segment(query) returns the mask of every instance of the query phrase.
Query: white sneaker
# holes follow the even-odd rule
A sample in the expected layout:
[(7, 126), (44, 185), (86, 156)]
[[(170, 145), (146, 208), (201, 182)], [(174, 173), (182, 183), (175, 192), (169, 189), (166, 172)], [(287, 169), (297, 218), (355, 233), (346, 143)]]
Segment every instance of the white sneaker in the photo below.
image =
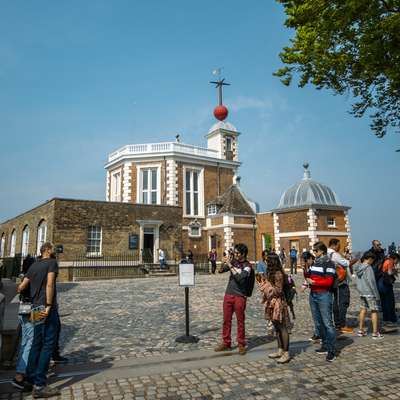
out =
[(384, 338), (384, 336), (380, 333), (379, 332), (375, 334), (372, 334), (372, 339), (375, 340), (379, 340)]

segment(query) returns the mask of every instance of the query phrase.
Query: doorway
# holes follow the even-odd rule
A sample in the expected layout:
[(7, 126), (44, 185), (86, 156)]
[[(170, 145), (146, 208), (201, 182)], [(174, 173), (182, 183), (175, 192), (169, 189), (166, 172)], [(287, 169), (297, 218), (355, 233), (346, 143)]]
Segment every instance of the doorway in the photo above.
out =
[(146, 263), (153, 263), (154, 261), (154, 228), (152, 227), (146, 227), (144, 228), (143, 245), (143, 261)]

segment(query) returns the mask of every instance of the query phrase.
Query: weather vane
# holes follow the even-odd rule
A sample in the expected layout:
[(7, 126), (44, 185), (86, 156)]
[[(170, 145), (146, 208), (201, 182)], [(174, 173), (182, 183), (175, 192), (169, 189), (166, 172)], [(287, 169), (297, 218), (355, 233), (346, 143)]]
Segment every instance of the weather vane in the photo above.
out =
[(214, 115), (218, 120), (223, 121), (228, 115), (228, 110), (223, 104), (223, 86), (230, 86), (230, 84), (226, 82), (225, 83), (225, 78), (220, 78), (222, 68), (218, 68), (218, 69), (213, 70), (213, 75), (214, 75), (218, 76), (218, 80), (214, 81), (210, 81), (211, 84), (215, 84), (217, 86), (215, 86), (218, 90), (218, 105), (214, 110)]

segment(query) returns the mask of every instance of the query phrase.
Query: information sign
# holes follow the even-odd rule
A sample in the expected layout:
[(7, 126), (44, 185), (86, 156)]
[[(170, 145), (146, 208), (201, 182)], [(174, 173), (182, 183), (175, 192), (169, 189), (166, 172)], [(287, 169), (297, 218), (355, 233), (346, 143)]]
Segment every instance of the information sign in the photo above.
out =
[(179, 264), (179, 286), (184, 287), (194, 287), (195, 285), (195, 281), (194, 264), (189, 264), (181, 263), (183, 264)]

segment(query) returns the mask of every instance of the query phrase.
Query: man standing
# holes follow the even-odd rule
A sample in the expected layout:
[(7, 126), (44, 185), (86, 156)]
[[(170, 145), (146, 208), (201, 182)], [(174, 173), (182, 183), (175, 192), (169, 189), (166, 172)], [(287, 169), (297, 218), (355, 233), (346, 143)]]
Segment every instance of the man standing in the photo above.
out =
[(314, 263), (305, 274), (306, 280), (310, 289), (310, 294), (309, 299), (311, 311), (315, 326), (319, 328), (319, 333), (323, 342), (321, 348), (315, 351), (319, 354), (326, 354), (326, 360), (330, 362), (335, 359), (335, 352), (336, 334), (332, 319), (332, 315), (333, 297), (331, 292), (331, 288), (333, 284), (336, 271), (334, 264), (327, 255), (327, 246), (322, 242), (316, 242), (313, 247), (313, 251), (316, 258)]
[(215, 274), (217, 263), (216, 265), (217, 259), (217, 253), (215, 248), (212, 248), (209, 254), (208, 258), (211, 264), (211, 268), (212, 274)]
[(165, 253), (161, 248), (158, 250), (158, 254), (160, 269), (165, 269), (166, 264), (165, 259)]
[(32, 394), (33, 398), (45, 398), (60, 395), (60, 390), (46, 386), (49, 363), (56, 344), (57, 334), (59, 327), (59, 320), (56, 291), (56, 279), (58, 272), (58, 267), (57, 262), (54, 256), (54, 249), (52, 244), (48, 242), (42, 245), (40, 249), (41, 258), (30, 267), (23, 281), (19, 287), (19, 291), (26, 289), (29, 284), (30, 290), (30, 294), (33, 308), (38, 310), (38, 317), (34, 324), (34, 338), (28, 360), (28, 364), (26, 374), (26, 378), (29, 383), (33, 384), (33, 389)]
[(265, 249), (262, 253), (262, 259), (258, 261), (256, 265), (256, 269), (255, 273), (258, 274), (264, 275), (265, 276), (267, 272), (267, 263), (268, 251), (266, 250)]
[(373, 240), (371, 249), (369, 251), (373, 253), (375, 257), (375, 261), (373, 262), (372, 267), (374, 271), (375, 277), (377, 281), (380, 275), (380, 270), (383, 263), (385, 259), (385, 252), (380, 241), (378, 240)]
[(252, 284), (254, 285), (254, 275), (251, 264), (247, 261), (248, 247), (244, 244), (236, 244), (234, 251), (234, 257), (227, 256), (223, 258), (223, 263), (219, 271), (221, 273), (230, 271), (230, 275), (223, 302), (223, 329), (222, 334), (223, 342), (214, 349), (218, 352), (221, 351), (231, 350), (231, 330), (233, 313), (236, 313), (237, 323), (237, 339), (240, 356), (246, 354), (245, 329), (245, 312), (247, 297), (251, 295), (249, 292), (249, 282), (253, 276)]
[(297, 255), (298, 251), (297, 251), (296, 247), (293, 246), (289, 253), (290, 259), (290, 272), (293, 276), (293, 273), (297, 274)]
[(353, 329), (346, 326), (346, 318), (347, 310), (350, 304), (350, 291), (349, 284), (351, 281), (351, 267), (357, 260), (350, 261), (345, 258), (339, 253), (340, 249), (340, 240), (334, 238), (329, 241), (328, 256), (333, 262), (335, 264), (337, 279), (337, 286), (333, 291), (334, 296), (333, 311), (335, 327), (343, 333), (352, 333)]

